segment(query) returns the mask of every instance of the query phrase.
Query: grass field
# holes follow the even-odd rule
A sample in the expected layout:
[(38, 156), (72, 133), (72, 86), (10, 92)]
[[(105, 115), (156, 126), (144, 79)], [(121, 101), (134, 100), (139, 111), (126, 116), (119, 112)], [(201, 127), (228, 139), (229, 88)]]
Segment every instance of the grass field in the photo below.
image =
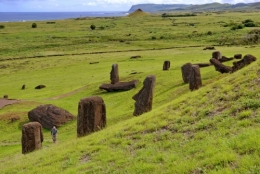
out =
[[(238, 24), (247, 19), (251, 19), (259, 23), (259, 12), (237, 13), (222, 12), (224, 13), (203, 13), (196, 16), (163, 18), (159, 15), (126, 17), (102, 18), (89, 18), (62, 20), (49, 24), (45, 21), (36, 21), (38, 28), (31, 28), (32, 22), (4, 23), (5, 28), (0, 30), (0, 97), (6, 94), (13, 99), (20, 99), (19, 103), (7, 106), (0, 110), (0, 163), (1, 173), (181, 173), (260, 173), (259, 157), (260, 153), (259, 128), (260, 123), (259, 114), (260, 101), (259, 96), (259, 61), (255, 62), (241, 70), (232, 74), (221, 74), (212, 66), (201, 68), (201, 72), (203, 87), (196, 91), (190, 92), (188, 85), (183, 83), (180, 67), (187, 62), (196, 63), (209, 63), (213, 50), (202, 50), (207, 46), (213, 46), (225, 56), (231, 57), (239, 53), (244, 55), (251, 54), (259, 58), (260, 53), (258, 43), (244, 41), (250, 31), (258, 27), (247, 27), (237, 30), (231, 30), (231, 24)], [(27, 112), (41, 104), (52, 104), (65, 109), (77, 116), (78, 103), (80, 99), (97, 94), (105, 100), (107, 114), (107, 125), (105, 129), (82, 138), (77, 138), (76, 131), (76, 120), (69, 123), (59, 128), (58, 143), (52, 144), (49, 130), (44, 130), (44, 137), (43, 148), (23, 156), (21, 152), (21, 128), (23, 124), (29, 122)], [(156, 75), (156, 83), (153, 104), (153, 110), (138, 117), (133, 117), (134, 103), (133, 97), (142, 87), (142, 83), (147, 75)], [(109, 83), (111, 65), (118, 63), (120, 81), (141, 80), (136, 89), (124, 92), (108, 92), (99, 90), (99, 86), (103, 83)], [(169, 71), (162, 71), (164, 60), (171, 60), (171, 67)], [(47, 87), (38, 91), (33, 88), (41, 83)], [(11, 122), (10, 118), (16, 116), (21, 117), (17, 122)], [(141, 55), (141, 59), (129, 59), (135, 55)], [(97, 25), (95, 30), (90, 29), (91, 24)], [(224, 64), (232, 66), (232, 61)], [(20, 90), (25, 83), (26, 89)], [(90, 64), (90, 62), (100, 62), (97, 64)], [(228, 23), (228, 27), (223, 26)]]

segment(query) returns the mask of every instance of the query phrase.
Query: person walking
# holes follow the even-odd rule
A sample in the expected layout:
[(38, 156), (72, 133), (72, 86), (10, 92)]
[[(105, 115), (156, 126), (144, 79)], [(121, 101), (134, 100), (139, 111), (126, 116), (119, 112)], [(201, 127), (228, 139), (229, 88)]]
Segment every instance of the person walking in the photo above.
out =
[(51, 133), (53, 141), (54, 144), (56, 142), (56, 138), (58, 131), (56, 127), (57, 126), (53, 126), (52, 130), (51, 128)]

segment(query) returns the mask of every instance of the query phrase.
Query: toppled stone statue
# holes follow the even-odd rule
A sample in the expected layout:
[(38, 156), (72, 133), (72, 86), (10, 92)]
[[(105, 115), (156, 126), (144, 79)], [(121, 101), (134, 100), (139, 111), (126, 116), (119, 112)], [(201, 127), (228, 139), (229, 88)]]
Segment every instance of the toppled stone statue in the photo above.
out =
[(214, 66), (216, 71), (218, 71), (222, 73), (223, 74), (224, 73), (228, 73), (232, 71), (232, 68), (228, 66), (223, 65), (219, 60), (212, 58), (211, 57), (210, 61)]
[(106, 107), (104, 102), (102, 98), (98, 96), (92, 96), (90, 97), (89, 97), (81, 99), (78, 105), (78, 109), (77, 126), (77, 136), (80, 137), (87, 135), (91, 133), (99, 130), (104, 128), (106, 125)]
[(131, 80), (133, 81), (125, 82), (120, 82), (113, 84), (103, 84), (98, 88), (100, 89), (108, 91), (106, 92), (121, 91), (125, 91), (130, 90), (134, 88), (136, 88), (136, 87), (139, 82), (139, 80)]
[(135, 109), (133, 115), (136, 116), (140, 115), (144, 113), (152, 110), (153, 95), (155, 84), (156, 78), (154, 75), (150, 75), (148, 76), (147, 76), (143, 83), (143, 86), (141, 90), (136, 94), (132, 97), (136, 102), (135, 103)]
[(30, 123), (24, 124), (22, 128), (22, 153), (25, 154), (41, 148), (42, 146), (43, 138), (42, 127), (40, 123), (36, 122), (32, 122)]
[(37, 121), (37, 122), (41, 123), (42, 126), (47, 129), (52, 129), (53, 125), (55, 125), (58, 127), (59, 127), (64, 124), (71, 121), (76, 118), (72, 115), (72, 114), (65, 110), (54, 105), (48, 104), (44, 105), (41, 105), (28, 112), (28, 117), (31, 122)]
[(246, 66), (247, 65), (248, 65), (254, 61), (256, 61), (256, 57), (250, 54), (248, 54), (244, 56), (243, 59), (239, 60), (241, 61), (233, 62), (232, 72), (234, 72)]

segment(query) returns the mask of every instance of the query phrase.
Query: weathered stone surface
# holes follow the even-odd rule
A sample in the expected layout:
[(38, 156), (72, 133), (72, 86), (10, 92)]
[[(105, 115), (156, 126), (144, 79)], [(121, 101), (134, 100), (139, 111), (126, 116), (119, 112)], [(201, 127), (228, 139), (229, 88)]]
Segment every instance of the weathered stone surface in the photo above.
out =
[(163, 70), (169, 70), (170, 66), (170, 61), (166, 60), (168, 61), (164, 61), (163, 68)]
[(24, 124), (22, 128), (22, 153), (25, 154), (41, 148), (42, 146), (43, 139), (42, 126), (40, 123), (36, 122), (32, 122), (30, 123)]
[(21, 89), (24, 90), (25, 90), (25, 84), (24, 84)]
[(182, 76), (184, 83), (189, 83), (189, 77), (192, 65), (191, 63), (188, 63), (184, 64), (181, 68), (182, 72)]
[(216, 51), (212, 53), (212, 58), (217, 59), (221, 59), (222, 55), (219, 51)]
[(234, 72), (246, 66), (247, 65), (248, 65), (254, 61), (256, 61), (256, 57), (252, 56), (254, 55), (248, 54), (244, 56), (243, 59), (239, 60), (241, 61), (233, 62), (232, 72)]
[(219, 60), (212, 58), (211, 57), (210, 61), (214, 66), (216, 71), (218, 71), (222, 73), (223, 74), (224, 73), (228, 73), (232, 71), (232, 68), (228, 66), (223, 65)]
[(218, 60), (221, 62), (225, 62), (230, 61), (234, 59), (233, 57), (229, 58), (225, 56), (223, 56)]
[(58, 127), (59, 127), (64, 124), (71, 121), (76, 118), (72, 115), (72, 114), (65, 110), (56, 106), (49, 104), (45, 104), (47, 105), (41, 105), (34, 109), (28, 112), (28, 117), (31, 122), (37, 121), (38, 122), (45, 128), (50, 129), (55, 125)]
[(44, 85), (39, 85), (34, 88), (36, 89), (41, 89), (47, 87)]
[(8, 95), (4, 95), (3, 97), (4, 99), (8, 99)]
[(92, 96), (90, 97), (89, 97), (81, 99), (78, 105), (78, 109), (77, 126), (77, 136), (80, 137), (84, 136), (91, 133), (99, 130), (105, 127), (106, 125), (106, 107), (104, 102), (102, 98), (97, 96)]
[(98, 88), (104, 90), (105, 90), (109, 92), (116, 91), (125, 91), (130, 90), (134, 88), (136, 88), (136, 87), (139, 82), (139, 80), (131, 80), (133, 81), (125, 82), (120, 82), (113, 84), (103, 84)]
[(150, 75), (148, 76), (147, 76), (143, 83), (143, 86), (141, 90), (136, 94), (132, 97), (136, 102), (135, 103), (135, 109), (133, 115), (136, 116), (140, 115), (151, 110), (152, 110), (153, 95), (155, 84), (156, 78), (154, 75)]
[(197, 65), (201, 68), (211, 66), (213, 64), (209, 63), (197, 63), (192, 65)]
[(118, 65), (117, 64), (113, 64), (112, 67), (112, 71), (111, 69), (110, 76), (111, 84), (114, 84), (119, 82), (119, 76)]
[(202, 85), (201, 75), (200, 74), (200, 70), (199, 66), (195, 65), (192, 65), (189, 77), (189, 88), (191, 91), (199, 89)]
[(235, 54), (234, 57), (236, 59), (242, 59), (242, 54)]

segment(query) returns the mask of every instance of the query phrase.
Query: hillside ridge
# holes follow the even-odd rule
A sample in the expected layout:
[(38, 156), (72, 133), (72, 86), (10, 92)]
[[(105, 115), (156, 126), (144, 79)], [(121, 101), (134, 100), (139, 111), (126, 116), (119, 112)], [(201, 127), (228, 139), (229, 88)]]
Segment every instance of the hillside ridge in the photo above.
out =
[(141, 9), (147, 12), (151, 12), (170, 11), (213, 11), (232, 10), (241, 10), (248, 9), (246, 10), (253, 9), (259, 9), (259, 2), (251, 3), (239, 3), (235, 4), (223, 3), (212, 2), (214, 3), (202, 4), (197, 5), (195, 4), (153, 4), (149, 3), (145, 4), (137, 4), (132, 6), (129, 10), (129, 12), (132, 12), (140, 8)]

